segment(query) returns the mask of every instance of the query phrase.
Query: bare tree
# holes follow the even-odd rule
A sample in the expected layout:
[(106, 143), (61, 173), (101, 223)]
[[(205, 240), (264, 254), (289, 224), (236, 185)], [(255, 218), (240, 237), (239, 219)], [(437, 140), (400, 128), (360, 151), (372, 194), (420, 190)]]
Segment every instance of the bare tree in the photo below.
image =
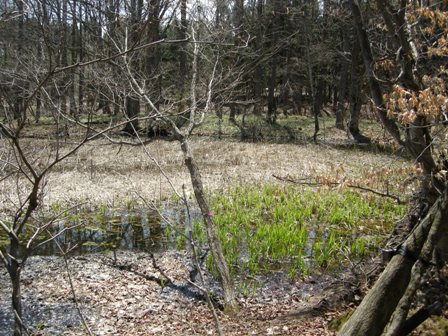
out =
[(215, 79), (215, 75), (218, 58), (213, 64), (206, 88), (205, 106), (199, 113), (198, 102), (198, 83), (199, 69), (198, 65), (201, 50), (200, 41), (196, 41), (197, 31), (197, 23), (191, 22), (190, 30), (192, 46), (193, 46), (191, 67), (192, 75), (190, 86), (190, 96), (191, 102), (188, 115), (188, 122), (184, 129), (180, 129), (176, 124), (175, 120), (168, 114), (163, 112), (157, 108), (153, 100), (143, 86), (135, 77), (132, 72), (130, 64), (125, 57), (124, 61), (128, 70), (128, 77), (136, 94), (140, 96), (151, 109), (152, 116), (163, 121), (175, 140), (179, 142), (184, 158), (185, 165), (188, 169), (195, 197), (202, 214), (208, 237), (208, 242), (215, 266), (219, 275), (219, 279), (223, 290), (225, 304), (224, 304), (226, 312), (234, 312), (237, 308), (236, 295), (224, 255), (216, 226), (213, 220), (213, 215), (207, 200), (199, 168), (195, 161), (194, 157), (189, 144), (189, 138), (194, 128), (202, 123), (206, 115), (210, 110), (212, 102), (212, 92)]

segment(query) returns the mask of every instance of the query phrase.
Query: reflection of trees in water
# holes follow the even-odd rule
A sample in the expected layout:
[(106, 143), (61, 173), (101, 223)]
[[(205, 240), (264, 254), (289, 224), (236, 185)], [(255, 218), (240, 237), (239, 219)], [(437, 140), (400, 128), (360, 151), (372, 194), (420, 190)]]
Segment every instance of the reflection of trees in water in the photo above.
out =
[[(65, 247), (68, 243), (75, 244), (79, 242), (80, 246), (75, 253), (79, 254), (95, 252), (103, 250), (115, 250), (119, 248), (133, 250), (150, 251), (154, 252), (166, 249), (169, 243), (166, 239), (164, 232), (167, 226), (161, 219), (157, 212), (144, 209), (128, 211), (129, 210), (122, 210), (118, 213), (112, 209), (107, 209), (103, 218), (103, 223), (95, 223), (91, 222), (93, 217), (86, 219), (86, 224), (81, 227), (70, 230), (63, 234), (58, 242)], [(185, 220), (185, 215), (179, 215), (180, 211), (169, 210), (164, 216), (169, 217), (170, 221), (177, 223), (183, 223), (178, 220)], [(43, 254), (54, 254), (58, 252), (55, 248), (54, 244), (50, 244)]]
[[(160, 217), (159, 213), (153, 210), (141, 209), (129, 210), (105, 209), (100, 216), (93, 210), (77, 213), (71, 218), (55, 221), (51, 228), (52, 234), (57, 235), (54, 240), (36, 249), (36, 255), (56, 255), (61, 254), (58, 245), (65, 251), (69, 251), (73, 254), (78, 255), (103, 251), (121, 249), (160, 252), (176, 245), (176, 236), (183, 233), (187, 219), (192, 221), (200, 218), (199, 212), (193, 210), (189, 219), (185, 209), (168, 208), (161, 211), (164, 219)], [(173, 229), (172, 225), (177, 225), (176, 229), (169, 231), (172, 232), (168, 238), (166, 232), (167, 226)], [(43, 237), (42, 241), (47, 240), (49, 236)], [(4, 250), (5, 246), (0, 246)]]

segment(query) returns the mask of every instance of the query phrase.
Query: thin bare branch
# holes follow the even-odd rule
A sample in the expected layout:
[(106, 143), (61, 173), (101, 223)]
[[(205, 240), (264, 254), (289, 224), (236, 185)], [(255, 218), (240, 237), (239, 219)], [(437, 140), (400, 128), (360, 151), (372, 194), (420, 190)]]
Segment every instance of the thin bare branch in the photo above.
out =
[(350, 184), (345, 184), (338, 182), (330, 182), (326, 183), (318, 182), (310, 182), (310, 178), (307, 178), (296, 180), (289, 177), (282, 177), (275, 174), (272, 174), (273, 177), (279, 180), (286, 182), (297, 184), (312, 186), (320, 186), (327, 185), (333, 187), (335, 187), (343, 185), (349, 188), (355, 189), (372, 193), (379, 196), (393, 199), (399, 204), (405, 204), (405, 202), (395, 195), (390, 194), (388, 191), (385, 193), (369, 188), (363, 186)]

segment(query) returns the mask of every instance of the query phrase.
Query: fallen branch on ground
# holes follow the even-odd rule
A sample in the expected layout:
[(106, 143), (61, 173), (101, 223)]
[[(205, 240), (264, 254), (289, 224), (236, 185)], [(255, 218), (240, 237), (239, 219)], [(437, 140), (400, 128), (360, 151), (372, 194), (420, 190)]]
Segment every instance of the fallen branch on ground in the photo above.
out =
[[(297, 180), (295, 180), (289, 177), (283, 177), (272, 174), (273, 177), (281, 181), (297, 184), (312, 186), (324, 186), (324, 185), (332, 187), (337, 187), (343, 185), (341, 182), (333, 182), (329, 181), (324, 183), (316, 181), (314, 182), (310, 182), (310, 178), (306, 178)], [(344, 186), (350, 188), (368, 192), (384, 197), (390, 198), (395, 200), (399, 205), (405, 204), (405, 202), (401, 200), (398, 196), (390, 194), (388, 191), (385, 193), (369, 188), (358, 185), (348, 184), (344, 184)]]

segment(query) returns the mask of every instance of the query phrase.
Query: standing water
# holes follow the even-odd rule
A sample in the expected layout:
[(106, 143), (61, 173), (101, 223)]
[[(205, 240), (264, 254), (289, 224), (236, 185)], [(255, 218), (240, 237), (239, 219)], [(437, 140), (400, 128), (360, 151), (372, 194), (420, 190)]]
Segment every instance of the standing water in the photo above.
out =
[[(65, 251), (72, 250), (75, 255), (120, 249), (150, 252), (160, 252), (176, 247), (175, 230), (184, 230), (184, 225), (188, 217), (185, 209), (173, 208), (166, 208), (159, 213), (155, 210), (140, 208), (128, 209), (102, 208), (82, 209), (73, 214), (67, 215), (63, 219), (55, 220), (49, 228), (49, 234), (42, 233), (39, 241), (46, 241), (52, 235), (54, 239), (38, 247), (32, 254), (46, 256), (60, 254), (59, 245)], [(6, 237), (0, 236), (0, 248), (5, 248), (8, 244)], [(198, 218), (199, 214), (194, 212), (193, 217)], [(27, 234), (31, 237), (32, 231)]]

